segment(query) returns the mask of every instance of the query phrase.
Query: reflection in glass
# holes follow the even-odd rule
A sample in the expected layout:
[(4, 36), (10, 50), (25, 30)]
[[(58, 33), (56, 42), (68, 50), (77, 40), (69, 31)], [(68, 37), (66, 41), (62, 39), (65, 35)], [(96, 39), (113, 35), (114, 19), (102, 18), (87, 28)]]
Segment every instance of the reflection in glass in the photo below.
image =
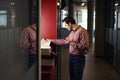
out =
[(7, 11), (5, 10), (0, 10), (0, 27), (6, 27), (7, 25)]
[(2, 74), (0, 76), (0, 80), (31, 80), (29, 79), (37, 80), (36, 64), (36, 63), (29, 68), (28, 67), (28, 54), (23, 51), (20, 46), (20, 41), (21, 33), (23, 29), (24, 28), (30, 24), (33, 20), (34, 15), (31, 15), (34, 13), (33, 10), (34, 5), (33, 4), (34, 1), (36, 2), (38, 0), (4, 0), (0, 0), (0, 38), (0, 60), (0, 71)]
[(15, 9), (11, 9), (11, 27), (15, 27), (15, 16), (16, 18), (15, 13)]

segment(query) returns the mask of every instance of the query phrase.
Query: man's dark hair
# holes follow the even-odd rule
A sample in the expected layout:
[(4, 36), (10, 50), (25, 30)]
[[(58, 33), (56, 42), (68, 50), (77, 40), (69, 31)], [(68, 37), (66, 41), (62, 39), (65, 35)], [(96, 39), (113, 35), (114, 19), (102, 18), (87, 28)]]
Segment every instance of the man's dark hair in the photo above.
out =
[(62, 22), (66, 22), (67, 24), (71, 23), (72, 24), (76, 24), (76, 23), (73, 17), (68, 16), (66, 17), (62, 20)]

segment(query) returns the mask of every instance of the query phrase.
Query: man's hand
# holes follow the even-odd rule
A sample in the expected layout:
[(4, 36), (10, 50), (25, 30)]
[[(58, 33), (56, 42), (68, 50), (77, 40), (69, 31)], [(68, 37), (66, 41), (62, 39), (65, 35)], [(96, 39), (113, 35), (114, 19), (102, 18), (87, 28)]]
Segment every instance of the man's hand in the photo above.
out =
[(69, 44), (70, 42), (70, 40), (66, 38), (64, 41), (65, 41), (65, 43)]
[(64, 40), (65, 42), (65, 43), (69, 44), (69, 41), (68, 40)]

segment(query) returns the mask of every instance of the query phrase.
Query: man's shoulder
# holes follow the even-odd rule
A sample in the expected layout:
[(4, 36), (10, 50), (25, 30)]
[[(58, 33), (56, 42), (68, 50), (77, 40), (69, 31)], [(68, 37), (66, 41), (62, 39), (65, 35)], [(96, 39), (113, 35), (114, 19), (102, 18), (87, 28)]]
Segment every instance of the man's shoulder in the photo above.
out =
[(28, 26), (24, 28), (24, 31), (31, 31), (31, 26)]
[(80, 24), (79, 26), (79, 30), (78, 28), (79, 32), (81, 32), (85, 30)]
[(79, 25), (80, 28), (78, 29), (85, 30), (86, 30), (83, 26)]

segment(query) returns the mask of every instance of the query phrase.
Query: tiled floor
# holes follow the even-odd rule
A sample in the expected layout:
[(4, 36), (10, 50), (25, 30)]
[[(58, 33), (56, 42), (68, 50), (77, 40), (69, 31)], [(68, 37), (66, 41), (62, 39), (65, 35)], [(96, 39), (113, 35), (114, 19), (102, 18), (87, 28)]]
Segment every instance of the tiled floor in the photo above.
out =
[[(93, 49), (91, 49), (89, 54), (87, 56), (86, 60), (86, 64), (84, 73), (83, 80), (120, 80), (120, 73), (117, 72), (113, 67), (114, 66), (112, 66), (107, 62), (103, 59), (102, 58), (94, 57), (94, 54)], [(61, 66), (61, 80), (69, 80), (69, 77), (68, 64), (69, 55), (68, 57), (68, 51), (67, 49), (63, 49), (61, 55), (62, 53), (61, 59), (62, 57), (61, 61), (62, 59)]]

